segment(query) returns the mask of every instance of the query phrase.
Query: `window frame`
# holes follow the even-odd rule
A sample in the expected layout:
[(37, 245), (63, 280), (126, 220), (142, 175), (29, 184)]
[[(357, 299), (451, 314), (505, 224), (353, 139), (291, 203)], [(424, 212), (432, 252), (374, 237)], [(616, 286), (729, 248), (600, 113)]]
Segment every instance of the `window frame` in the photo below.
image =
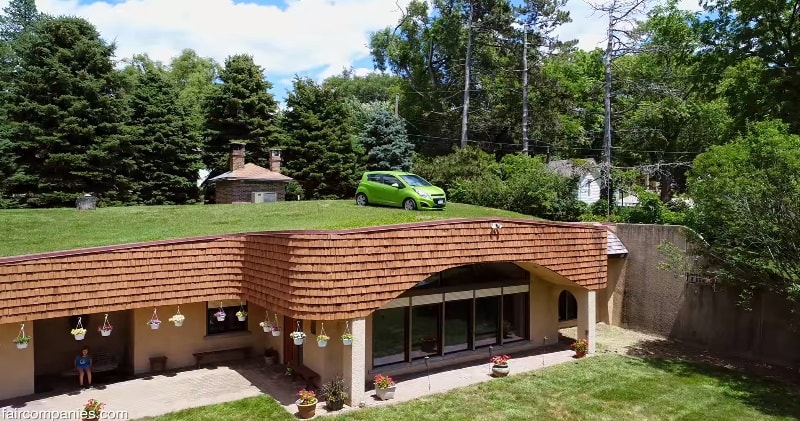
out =
[[(248, 307), (246, 303), (242, 306), (230, 306), (221, 308), (226, 314), (226, 318), (224, 322), (219, 322), (214, 315), (219, 309), (219, 307), (206, 308), (206, 336), (215, 336), (233, 333), (249, 332), (248, 318), (243, 321), (239, 321), (235, 314), (243, 307), (245, 312), (248, 312)], [(225, 324), (222, 331), (212, 331), (210, 327), (224, 323)]]

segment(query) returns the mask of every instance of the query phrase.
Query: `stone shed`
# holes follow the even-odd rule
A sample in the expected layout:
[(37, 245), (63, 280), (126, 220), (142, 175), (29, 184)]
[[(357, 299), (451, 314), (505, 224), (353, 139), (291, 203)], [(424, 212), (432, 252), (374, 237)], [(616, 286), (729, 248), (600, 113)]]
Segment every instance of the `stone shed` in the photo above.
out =
[(269, 169), (250, 163), (245, 163), (245, 145), (240, 143), (232, 143), (230, 159), (230, 171), (215, 177), (209, 181), (216, 186), (216, 198), (215, 203), (220, 204), (255, 203), (264, 203), (285, 200), (287, 186), (293, 179), (281, 173), (281, 151), (277, 149), (270, 150)]

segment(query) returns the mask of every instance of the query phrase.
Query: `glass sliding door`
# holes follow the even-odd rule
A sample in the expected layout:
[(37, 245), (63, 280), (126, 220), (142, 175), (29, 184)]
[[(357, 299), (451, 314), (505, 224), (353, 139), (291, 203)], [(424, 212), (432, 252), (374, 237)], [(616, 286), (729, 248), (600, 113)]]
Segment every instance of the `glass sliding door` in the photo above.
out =
[(490, 297), (483, 297), (475, 299), (475, 347), (494, 345), (498, 344), (499, 337), (500, 311), (500, 296), (492, 296)]
[(426, 356), (441, 355), (440, 345), (441, 303), (435, 304), (419, 305), (411, 307), (411, 318), (412, 334), (411, 355), (411, 359), (422, 358)]
[(470, 349), (471, 327), (471, 314), (473, 299), (466, 300), (450, 301), (445, 303), (444, 334), (444, 354), (466, 350)]
[(373, 338), (373, 366), (378, 366), (406, 361), (407, 335), (408, 327), (407, 323), (408, 313), (408, 307), (400, 307), (389, 309), (379, 310), (374, 313), (372, 318), (373, 328), (372, 334)]
[(528, 310), (528, 293), (518, 293), (503, 296), (503, 342), (507, 343), (526, 339), (528, 336), (527, 316)]

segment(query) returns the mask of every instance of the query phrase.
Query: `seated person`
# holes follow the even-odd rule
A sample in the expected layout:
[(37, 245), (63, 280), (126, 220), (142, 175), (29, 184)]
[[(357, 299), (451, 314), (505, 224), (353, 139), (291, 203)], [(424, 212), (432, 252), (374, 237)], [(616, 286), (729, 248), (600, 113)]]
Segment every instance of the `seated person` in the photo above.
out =
[(79, 378), (79, 382), (80, 386), (84, 386), (84, 373), (86, 375), (89, 387), (92, 383), (92, 372), (91, 374), (92, 359), (89, 353), (89, 349), (86, 345), (81, 349), (81, 354), (75, 357), (74, 364), (75, 368), (78, 372)]

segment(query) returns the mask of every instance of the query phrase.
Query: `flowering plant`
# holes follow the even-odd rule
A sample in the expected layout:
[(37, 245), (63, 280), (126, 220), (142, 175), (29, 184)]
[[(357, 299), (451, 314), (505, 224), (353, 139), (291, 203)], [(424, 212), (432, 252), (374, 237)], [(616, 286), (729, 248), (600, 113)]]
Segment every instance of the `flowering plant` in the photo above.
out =
[(239, 310), (236, 314), (237, 317), (246, 317), (248, 313), (245, 311)]
[(181, 314), (178, 314), (174, 315), (167, 320), (170, 322), (182, 322), (185, 320), (185, 316)]
[(386, 389), (394, 385), (394, 380), (390, 377), (379, 374), (374, 377), (374, 383), (376, 388), (379, 389)]
[(577, 353), (584, 353), (588, 352), (588, 341), (585, 339), (581, 339), (572, 343), (571, 348)]
[(79, 335), (86, 334), (86, 329), (82, 328), (75, 328), (77, 329), (72, 329), (71, 332), (72, 335)]
[(159, 319), (155, 318), (153, 318), (146, 324), (153, 324), (157, 325), (161, 323)]
[(305, 389), (303, 389), (298, 392), (299, 400), (299, 404), (304, 405), (309, 405), (317, 403), (317, 399), (314, 391), (310, 391)]
[(279, 326), (275, 325), (272, 328), (273, 331), (279, 331), (282, 329)]
[(317, 336), (317, 341), (328, 341), (330, 339), (327, 335), (323, 334), (321, 334)]
[(113, 326), (109, 324), (104, 325), (106, 326), (100, 326), (98, 327), (98, 331), (109, 331), (113, 330)]
[(290, 337), (293, 339), (304, 339), (306, 336), (304, 332), (299, 331), (295, 331), (290, 334)]
[(506, 366), (511, 358), (510, 356), (506, 355), (498, 355), (498, 356), (491, 357), (490, 362), (498, 366)]
[(215, 313), (214, 314), (215, 317), (225, 317), (226, 315), (226, 313), (222, 310), (220, 310)]
[(353, 340), (353, 336), (352, 333), (345, 333), (340, 337), (344, 340)]
[(258, 324), (262, 327), (273, 328), (273, 326), (271, 322), (265, 321), (263, 321)]
[(13, 343), (18, 344), (26, 344), (30, 341), (31, 337), (29, 336), (22, 335), (14, 339)]
[(94, 399), (90, 399), (84, 406), (83, 413), (84, 411), (85, 418), (95, 418), (100, 416), (100, 413), (106, 404), (98, 401)]

